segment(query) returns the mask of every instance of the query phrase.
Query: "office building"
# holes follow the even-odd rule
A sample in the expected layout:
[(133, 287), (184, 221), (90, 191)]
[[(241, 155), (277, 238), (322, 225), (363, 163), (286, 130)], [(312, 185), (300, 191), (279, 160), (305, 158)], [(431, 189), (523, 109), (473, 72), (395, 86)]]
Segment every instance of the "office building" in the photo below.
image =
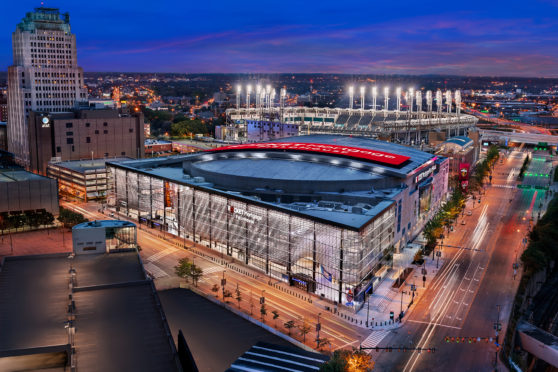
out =
[(18, 163), (27, 168), (31, 166), (28, 126), (28, 119), (31, 111), (38, 111), (48, 113), (58, 113), (65, 112), (73, 108), (76, 102), (85, 100), (87, 92), (84, 86), (83, 71), (77, 64), (76, 41), (75, 35), (71, 33), (69, 17), (68, 13), (61, 14), (58, 9), (41, 7), (26, 14), (12, 35), (13, 59), (13, 65), (8, 67), (8, 150), (13, 152)]
[(405, 146), (366, 138), (331, 135), (312, 135), (279, 139), (273, 142), (225, 146), (187, 155), (115, 163), (107, 162), (109, 185), (107, 205), (118, 213), (178, 236), (196, 241), (257, 269), (274, 278), (349, 306), (362, 306), (365, 292), (373, 285), (375, 275), (382, 266), (390, 265), (393, 252), (404, 247), (418, 232), (443, 201), (447, 192), (448, 160)]
[(63, 113), (52, 114), (30, 111), (29, 122), (29, 167), (31, 171), (46, 174), (47, 166), (49, 162), (103, 158), (126, 157), (144, 157), (145, 152), (144, 147), (143, 117), (141, 113), (128, 114), (126, 111), (109, 109), (89, 109)]

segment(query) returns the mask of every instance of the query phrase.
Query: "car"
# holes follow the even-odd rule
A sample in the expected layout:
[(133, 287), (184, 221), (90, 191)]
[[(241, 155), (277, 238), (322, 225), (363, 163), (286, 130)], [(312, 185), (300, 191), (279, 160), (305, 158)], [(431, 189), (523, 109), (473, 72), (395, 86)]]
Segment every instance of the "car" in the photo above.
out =
[(111, 217), (115, 217), (115, 214), (114, 213), (110, 213), (109, 217), (110, 216)]
[(467, 213), (467, 216), (471, 216), (472, 215), (472, 211), (468, 210), (470, 211), (467, 211), (466, 215)]

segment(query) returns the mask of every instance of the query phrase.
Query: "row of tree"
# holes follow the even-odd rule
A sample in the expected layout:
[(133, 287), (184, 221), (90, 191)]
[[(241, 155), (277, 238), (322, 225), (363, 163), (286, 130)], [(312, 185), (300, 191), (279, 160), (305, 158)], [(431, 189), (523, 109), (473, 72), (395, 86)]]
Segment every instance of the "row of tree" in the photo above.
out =
[(190, 120), (186, 119), (186, 120), (181, 121), (171, 124), (171, 129), (170, 133), (172, 137), (186, 137), (191, 136), (195, 134), (201, 134), (206, 135), (214, 132), (215, 128), (215, 124), (212, 122), (206, 123), (199, 119), (194, 119)]
[(524, 265), (526, 273), (536, 273), (544, 268), (550, 269), (553, 262), (558, 262), (558, 197), (554, 197), (549, 204), (546, 212), (533, 228), (529, 235), (529, 243), (526, 249), (521, 256), (521, 260)]
[(519, 177), (518, 175), (519, 180), (523, 180), (525, 171), (526, 171), (530, 162), (530, 157), (528, 154), (525, 158), (519, 173)]
[(54, 216), (50, 213), (43, 209), (42, 210), (32, 211), (26, 211), (22, 213), (15, 214), (11, 214), (7, 212), (0, 213), (0, 228), (2, 235), (5, 230), (10, 230), (15, 229), (16, 231), (20, 228), (27, 226), (33, 228), (37, 228), (40, 226), (51, 226), (54, 222)]
[[(428, 254), (436, 247), (438, 239), (442, 236), (445, 228), (449, 228), (454, 222), (465, 207), (465, 202), (467, 195), (457, 183), (449, 199), (426, 225), (423, 231), (424, 236), (427, 242), (425, 248), (425, 254)], [(476, 166), (469, 179), (468, 194), (481, 189), (484, 183), (485, 178), (490, 172), (494, 164), (499, 159), (499, 151), (497, 146), (491, 146), (487, 152), (487, 157)], [(417, 261), (422, 258), (420, 254), (414, 258)]]
[(80, 213), (72, 211), (72, 210), (61, 207), (60, 208), (58, 219), (63, 225), (65, 227), (70, 228), (78, 224), (89, 221)]

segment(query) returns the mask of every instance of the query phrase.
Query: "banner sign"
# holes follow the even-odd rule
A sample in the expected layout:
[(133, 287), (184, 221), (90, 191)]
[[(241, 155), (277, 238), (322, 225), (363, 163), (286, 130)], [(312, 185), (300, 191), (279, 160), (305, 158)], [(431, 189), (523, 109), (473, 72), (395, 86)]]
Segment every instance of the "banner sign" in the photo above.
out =
[(275, 150), (308, 152), (325, 154), (330, 155), (338, 155), (395, 166), (399, 166), (408, 161), (411, 157), (368, 149), (353, 147), (327, 144), (309, 143), (273, 142), (267, 143), (257, 143), (234, 145), (205, 150), (210, 152), (217, 151), (252, 150)]

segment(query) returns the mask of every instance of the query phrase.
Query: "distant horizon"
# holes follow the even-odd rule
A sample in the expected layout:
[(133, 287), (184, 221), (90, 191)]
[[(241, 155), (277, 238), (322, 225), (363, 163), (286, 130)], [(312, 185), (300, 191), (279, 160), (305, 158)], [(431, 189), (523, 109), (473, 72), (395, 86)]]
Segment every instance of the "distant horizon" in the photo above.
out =
[[(355, 1), (348, 6), (327, 0), (314, 4), (286, 0), (282, 2), (265, 2), (247, 1), (235, 3), (220, 1), (187, 4), (174, 0), (168, 0), (163, 6), (143, 0), (112, 2), (102, 0), (92, 3), (60, 0), (55, 3), (47, 1), (44, 7), (54, 7), (70, 14), (70, 23), (77, 40), (78, 63), (85, 71), (106, 72), (201, 74), (279, 74), (283, 73), (373, 75), (491, 77), (536, 78), (558, 79), (558, 0), (536, 0), (529, 2), (489, 1), (472, 0), (466, 4), (434, 0), (427, 5), (405, 0), (396, 4)], [(37, 1), (23, 0), (6, 4), (3, 21), (0, 25), (0, 63), (5, 70), (12, 62), (11, 34), (24, 16), (38, 6)]]

